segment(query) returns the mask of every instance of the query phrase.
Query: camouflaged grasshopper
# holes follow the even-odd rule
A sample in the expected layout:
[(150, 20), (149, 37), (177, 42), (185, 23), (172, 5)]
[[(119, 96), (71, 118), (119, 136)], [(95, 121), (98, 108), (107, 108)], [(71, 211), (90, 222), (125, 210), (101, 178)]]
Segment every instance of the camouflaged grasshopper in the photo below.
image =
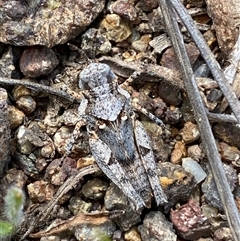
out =
[(116, 77), (108, 65), (99, 63), (92, 63), (80, 73), (80, 78), (79, 85), (83, 92), (84, 97), (78, 110), (81, 120), (87, 124), (87, 128), (89, 135), (90, 150), (98, 165), (106, 175), (109, 178), (118, 186), (134, 205), (134, 209), (139, 211), (145, 207), (151, 207), (151, 198), (153, 194), (156, 201), (157, 205), (161, 205), (167, 202), (166, 197), (161, 188), (156, 171), (156, 166), (150, 140), (142, 124), (137, 120), (131, 107), (131, 99), (129, 93), (121, 88), (116, 81)]

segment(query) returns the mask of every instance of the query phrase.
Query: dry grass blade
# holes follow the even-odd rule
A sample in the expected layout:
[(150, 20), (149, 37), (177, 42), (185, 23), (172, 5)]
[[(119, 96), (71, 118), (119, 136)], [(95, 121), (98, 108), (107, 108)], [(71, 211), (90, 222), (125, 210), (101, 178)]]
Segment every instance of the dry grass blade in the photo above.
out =
[(75, 227), (82, 224), (87, 224), (98, 225), (102, 224), (108, 220), (110, 215), (110, 213), (109, 213), (105, 212), (107, 213), (103, 213), (87, 214), (81, 213), (74, 217), (66, 221), (64, 221), (60, 223), (56, 226), (46, 230), (36, 233), (29, 235), (32, 238), (39, 238), (56, 234), (58, 234), (67, 230), (71, 229), (71, 230)]
[[(187, 54), (184, 44), (183, 39), (176, 20), (175, 21), (174, 14), (173, 5), (177, 1), (171, 0), (172, 4), (169, 2), (171, 1), (159, 0), (162, 12), (164, 16), (167, 31), (171, 39), (177, 58), (179, 62), (182, 75), (185, 82), (186, 87), (190, 102), (194, 110), (195, 118), (198, 124), (201, 135), (202, 142), (204, 146), (205, 154), (207, 155), (211, 168), (217, 187), (223, 206), (232, 234), (234, 241), (240, 240), (240, 221), (237, 208), (231, 191), (223, 168), (221, 160), (215, 141), (207, 115), (199, 92)], [(189, 16), (180, 17), (185, 19)], [(174, 9), (179, 7), (174, 5)], [(178, 5), (180, 4), (178, 1)]]

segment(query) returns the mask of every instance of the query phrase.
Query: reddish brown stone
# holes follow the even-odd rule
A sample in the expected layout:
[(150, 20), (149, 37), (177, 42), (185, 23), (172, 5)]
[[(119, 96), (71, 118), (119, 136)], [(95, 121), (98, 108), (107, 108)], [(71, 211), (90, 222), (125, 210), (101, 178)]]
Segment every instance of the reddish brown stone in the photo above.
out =
[(50, 49), (46, 47), (38, 46), (33, 46), (35, 47), (30, 47), (24, 50), (24, 51), (20, 59), (20, 68), (24, 75), (30, 77), (36, 77), (49, 74), (58, 64), (59, 62), (54, 52)]
[(174, 225), (182, 237), (188, 239), (186, 240), (191, 240), (196, 239), (202, 237), (206, 237), (210, 235), (211, 231), (210, 227), (208, 223), (207, 219), (202, 213), (201, 209), (199, 205), (196, 201), (190, 200), (188, 203), (180, 207), (179, 209), (171, 211), (170, 216), (171, 219)]
[(137, 17), (137, 12), (134, 6), (128, 2), (121, 0), (114, 2), (112, 6), (111, 5), (111, 10), (112, 12), (117, 14), (122, 17), (130, 21), (135, 21)]
[[(168, 49), (167, 49), (163, 55), (161, 61), (162, 66), (172, 69), (177, 70), (179, 70), (179, 66), (177, 60), (176, 62), (176, 57), (172, 47)], [(191, 65), (193, 66), (195, 62), (198, 58), (200, 54), (199, 50), (197, 48), (194, 44), (190, 43), (189, 44), (185, 44), (186, 49)]]

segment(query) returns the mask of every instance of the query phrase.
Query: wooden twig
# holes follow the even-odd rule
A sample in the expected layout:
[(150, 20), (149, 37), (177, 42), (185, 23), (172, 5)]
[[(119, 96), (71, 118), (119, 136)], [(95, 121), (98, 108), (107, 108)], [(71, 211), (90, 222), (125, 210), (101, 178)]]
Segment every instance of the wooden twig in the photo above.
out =
[[(217, 187), (223, 207), (234, 241), (240, 241), (240, 221), (237, 208), (223, 168), (220, 156), (217, 147), (205, 109), (205, 108), (198, 89), (190, 62), (188, 58), (183, 39), (176, 20), (173, 16), (175, 16), (174, 8), (178, 8), (180, 2), (173, 0), (168, 1), (164, 0), (159, 0), (161, 9), (165, 20), (166, 28), (174, 48), (185, 84), (189, 99), (194, 111), (195, 118), (198, 124), (205, 153), (208, 158), (211, 168)], [(216, 67), (211, 60), (211, 69)], [(194, 33), (192, 31), (192, 36), (196, 31), (193, 24), (190, 30), (194, 27)], [(219, 68), (216, 73), (223, 75)], [(186, 19), (187, 15), (179, 17)], [(238, 122), (240, 116), (237, 114)], [(178, 5), (174, 5), (176, 1)], [(187, 22), (191, 22), (188, 18)], [(226, 88), (224, 92), (228, 91)], [(209, 58), (209, 54), (208, 56), (205, 58)]]
[(202, 57), (205, 61), (209, 68), (214, 78), (217, 82), (226, 99), (227, 99), (232, 110), (239, 124), (240, 124), (240, 104), (237, 98), (220, 67), (213, 54), (207, 45), (202, 35), (196, 27), (193, 20), (192, 19), (189, 15), (187, 11), (179, 0), (169, 0), (178, 14), (180, 18), (189, 32), (200, 52)]
[(131, 64), (125, 61), (123, 61), (118, 58), (110, 57), (106, 56), (102, 56), (99, 60), (101, 62), (108, 64), (115, 74), (124, 78), (128, 78), (135, 72), (139, 72), (138, 78), (134, 79), (134, 83), (139, 83), (147, 81), (148, 82), (154, 82), (173, 86), (182, 90), (184, 90), (184, 84), (178, 71), (174, 70), (161, 66), (153, 64), (147, 64), (147, 68), (141, 68), (143, 67), (141, 63), (137, 61), (131, 62)]
[(11, 85), (22, 85), (30, 89), (38, 90), (39, 91), (43, 91), (49, 94), (50, 94), (64, 98), (72, 102), (75, 102), (73, 101), (80, 103), (80, 100), (76, 98), (62, 90), (55, 89), (51, 87), (42, 84), (31, 82), (32, 81), (14, 79), (2, 77), (0, 77), (0, 84)]
[(237, 120), (236, 120), (235, 116), (227, 114), (212, 113), (210, 112), (206, 109), (207, 115), (210, 121), (213, 122), (226, 122), (233, 123), (237, 124)]
[(27, 231), (22, 237), (20, 240), (25, 240), (26, 237), (32, 232), (39, 221), (45, 221), (43, 220), (47, 217), (54, 207), (58, 202), (60, 198), (70, 190), (78, 183), (80, 179), (86, 175), (94, 173), (100, 170), (98, 166), (94, 164), (89, 166), (88, 166), (81, 169), (79, 171), (75, 176), (72, 176), (66, 180), (62, 186), (59, 189), (55, 195), (52, 199), (44, 208), (34, 220), (34, 222), (30, 224)]

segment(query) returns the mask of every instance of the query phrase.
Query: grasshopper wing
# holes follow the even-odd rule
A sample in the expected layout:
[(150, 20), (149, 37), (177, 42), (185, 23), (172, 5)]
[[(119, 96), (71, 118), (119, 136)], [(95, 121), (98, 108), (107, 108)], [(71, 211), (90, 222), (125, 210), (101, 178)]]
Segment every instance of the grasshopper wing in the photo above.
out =
[(135, 139), (138, 151), (144, 167), (148, 177), (157, 205), (162, 205), (165, 203), (167, 203), (167, 199), (160, 185), (160, 184), (156, 171), (156, 165), (154, 155), (151, 146), (151, 142), (147, 133), (140, 121), (136, 120), (134, 122), (134, 127)]
[(145, 205), (144, 201), (142, 198), (136, 191), (132, 185), (129, 178), (127, 174), (119, 163), (112, 155), (111, 149), (102, 141), (99, 139), (90, 137), (89, 139), (90, 149), (93, 156), (98, 165), (106, 175), (112, 181), (119, 187), (126, 196), (130, 198), (130, 199), (134, 204), (137, 211), (141, 210)]

